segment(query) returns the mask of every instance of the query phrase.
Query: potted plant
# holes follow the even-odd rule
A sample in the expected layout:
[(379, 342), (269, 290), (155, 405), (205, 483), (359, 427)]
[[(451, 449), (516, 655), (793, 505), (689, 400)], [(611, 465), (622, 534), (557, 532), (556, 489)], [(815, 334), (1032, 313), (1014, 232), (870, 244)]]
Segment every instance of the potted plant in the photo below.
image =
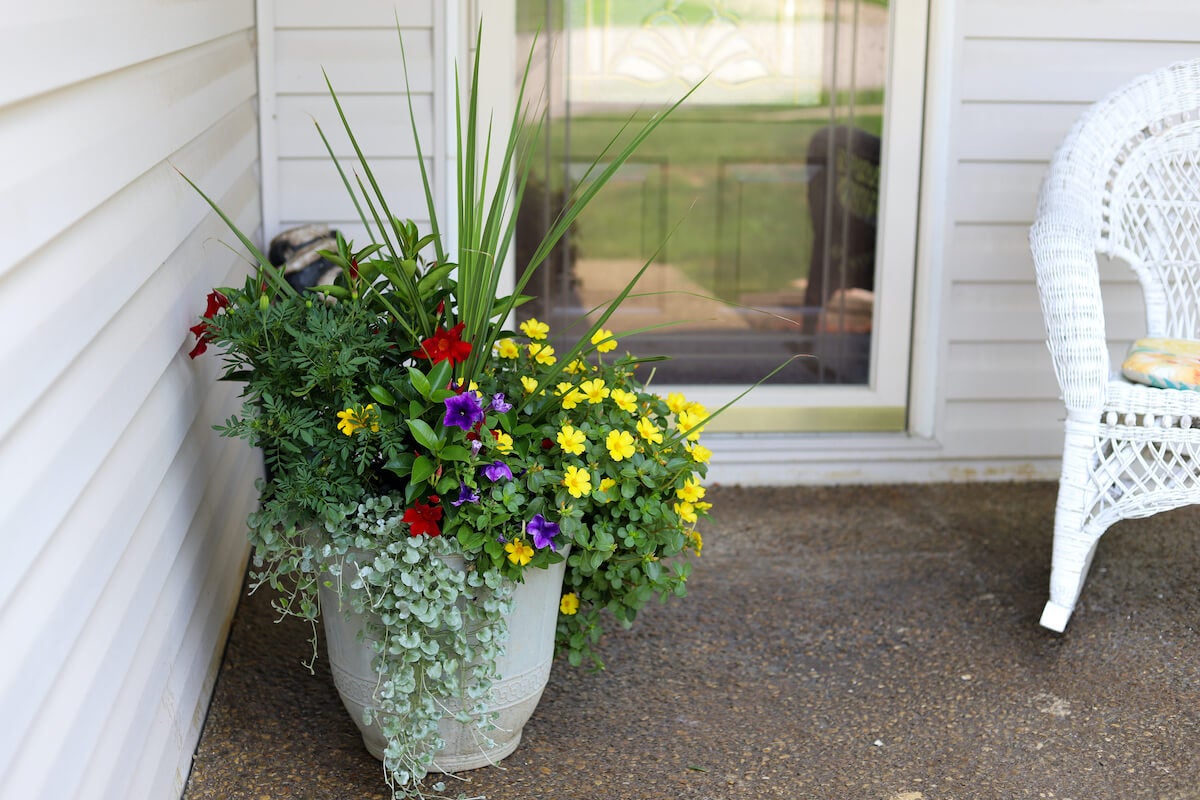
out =
[[(578, 341), (563, 353), (548, 345), (548, 327), (534, 318), (512, 325), (524, 284), (590, 199), (666, 115), (653, 118), (582, 187), (521, 270), (514, 293), (500, 297), (500, 271), (509, 248), (536, 125), (520, 113), (514, 117), (491, 195), (475, 135), (478, 98), (472, 88), (460, 105), (457, 254), (446, 252), (428, 176), (423, 175), (432, 229), (427, 235), (392, 215), (330, 85), (330, 94), (359, 158), (360, 177), (341, 176), (375, 241), (358, 249), (339, 235), (325, 257), (341, 269), (333, 283), (298, 291), (205, 195), (256, 260), (242, 287), (217, 288), (194, 332), (196, 358), (211, 344), (224, 352), (224, 379), (245, 383), (242, 411), (216, 428), (263, 450), (266, 468), (258, 510), (249, 519), (253, 586), (275, 589), (277, 610), (311, 621), (339, 619), (352, 610), (351, 637), (329, 631), (330, 647), (368, 647), (360, 720), (396, 794), (419, 794), (418, 782), (430, 769), (446, 769), (447, 741), (459, 738), (489, 761), (511, 751), (524, 720), (498, 719), (493, 696), (506, 658), (541, 638), (574, 664), (599, 661), (593, 649), (609, 616), (627, 626), (650, 598), (685, 594), (690, 555), (703, 546), (694, 524), (708, 512), (702, 483), (710, 453), (698, 440), (709, 411), (679, 395), (657, 396), (645, 386), (646, 362), (622, 351), (606, 320), (633, 289), (632, 282), (611, 304), (580, 321)], [(538, 581), (551, 585), (530, 594), (526, 589)], [(478, 49), (470, 86), (477, 85)]]

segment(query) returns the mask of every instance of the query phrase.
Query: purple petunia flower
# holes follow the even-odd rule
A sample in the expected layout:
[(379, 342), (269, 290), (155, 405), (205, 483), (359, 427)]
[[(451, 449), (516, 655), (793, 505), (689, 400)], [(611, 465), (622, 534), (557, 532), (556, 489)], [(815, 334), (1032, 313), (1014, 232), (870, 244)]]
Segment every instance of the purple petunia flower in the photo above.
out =
[(556, 550), (553, 538), (560, 533), (560, 526), (556, 523), (546, 520), (542, 514), (538, 512), (526, 526), (527, 533), (531, 536), (535, 549), (543, 549), (548, 546), (552, 550)]
[(483, 445), (482, 441), (477, 438), (470, 441), (470, 448), (472, 455), (478, 455)]
[(481, 468), (482, 474), (493, 482), (497, 482), (503, 479), (511, 480), (513, 477), (511, 470), (503, 461), (497, 460)]
[(445, 399), (446, 412), (443, 421), (443, 425), (458, 427), (468, 432), (483, 421), (484, 413), (478, 398), (475, 394), (470, 392), (459, 395), (455, 395)]
[(481, 497), (464, 483), (460, 481), (460, 490), (457, 500), (451, 501), (451, 505), (458, 507), (466, 503), (478, 503)]
[(491, 409), (499, 413), (505, 413), (512, 409), (512, 404), (506, 402), (504, 393), (495, 393), (491, 402)]

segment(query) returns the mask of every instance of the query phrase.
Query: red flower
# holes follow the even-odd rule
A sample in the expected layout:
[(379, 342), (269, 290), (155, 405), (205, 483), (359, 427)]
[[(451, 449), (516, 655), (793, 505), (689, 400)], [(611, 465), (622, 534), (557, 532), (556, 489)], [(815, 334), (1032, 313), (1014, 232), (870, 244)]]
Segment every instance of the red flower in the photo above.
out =
[(207, 343), (211, 341), (211, 337), (207, 332), (207, 323), (202, 322), (197, 325), (189, 329), (197, 338), (197, 343), (188, 354), (192, 360), (207, 351)]
[(404, 512), (403, 521), (410, 524), (410, 535), (415, 537), (419, 535), (438, 536), (442, 533), (438, 524), (442, 517), (443, 510), (436, 496), (430, 496), (431, 503), (418, 503)]
[(432, 363), (447, 361), (453, 366), (466, 360), (471, 351), (471, 344), (461, 340), (461, 335), (466, 323), (460, 323), (449, 330), (440, 330), (433, 336), (421, 342), (421, 348), (413, 353), (413, 357), (430, 359)]
[(213, 319), (218, 310), (229, 307), (229, 299), (217, 291), (212, 291), (207, 296), (207, 307), (203, 317), (206, 319)]
[[(188, 329), (197, 337), (197, 343), (188, 355), (193, 359), (207, 351), (207, 345), (212, 339), (207, 323), (203, 321)], [(216, 291), (208, 293), (207, 300), (207, 308), (203, 315), (204, 320), (210, 320), (214, 318), (219, 310), (229, 306), (229, 299)]]

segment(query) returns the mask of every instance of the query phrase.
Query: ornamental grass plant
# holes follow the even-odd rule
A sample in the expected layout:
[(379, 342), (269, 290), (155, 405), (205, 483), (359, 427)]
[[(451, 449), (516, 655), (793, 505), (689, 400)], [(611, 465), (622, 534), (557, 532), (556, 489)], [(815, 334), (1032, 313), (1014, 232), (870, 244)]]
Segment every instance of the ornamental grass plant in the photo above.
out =
[[(549, 345), (547, 325), (519, 314), (525, 283), (585, 206), (675, 105), (640, 128), (625, 147), (603, 154), (524, 266), (512, 294), (499, 292), (538, 125), (534, 114), (514, 114), (500, 157), (490, 162), (477, 136), (479, 99), (473, 88), (458, 99), (457, 252), (447, 252), (428, 174), (422, 173), (431, 229), (426, 232), (392, 214), (330, 83), (328, 90), (359, 161), (352, 176), (336, 168), (372, 239), (357, 246), (337, 235), (336, 248), (323, 254), (341, 269), (333, 283), (299, 291), (194, 183), (255, 260), (242, 286), (216, 288), (194, 333), (196, 358), (212, 345), (224, 360), (223, 379), (244, 384), (242, 409), (216, 429), (262, 450), (266, 468), (258, 509), (248, 520), (254, 555), (251, 584), (273, 588), (279, 612), (316, 622), (319, 586), (334, 586), (349, 606), (364, 614), (364, 635), (374, 643), (379, 684), (372, 719), (388, 737), (384, 766), (396, 794), (416, 794), (441, 742), (437, 721), (455, 699), (460, 720), (488, 730), (487, 696), (505, 634), (512, 586), (532, 570), (567, 560), (555, 645), (570, 664), (602, 665), (594, 647), (611, 620), (627, 627), (650, 599), (685, 595), (691, 557), (703, 547), (696, 524), (709, 511), (702, 483), (711, 453), (699, 440), (709, 410), (674, 393), (662, 398), (647, 387), (653, 364), (623, 351), (607, 320), (633, 289), (633, 282), (608, 305), (579, 320), (575, 345), (560, 353)], [(466, 569), (445, 568), (447, 555), (462, 556)], [(478, 86), (478, 47), (469, 86)], [(516, 106), (527, 108), (523, 85)]]

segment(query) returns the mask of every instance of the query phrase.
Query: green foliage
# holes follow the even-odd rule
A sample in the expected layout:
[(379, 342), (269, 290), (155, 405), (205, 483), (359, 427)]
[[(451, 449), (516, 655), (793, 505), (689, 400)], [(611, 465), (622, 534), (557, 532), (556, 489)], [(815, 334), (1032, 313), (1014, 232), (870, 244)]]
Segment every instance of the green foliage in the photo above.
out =
[[(709, 453), (696, 441), (709, 412), (677, 395), (659, 399), (636, 380), (637, 358), (614, 353), (618, 342), (603, 325), (633, 288), (632, 281), (609, 306), (580, 325), (587, 332), (565, 353), (555, 355), (546, 342), (546, 325), (527, 319), (520, 334), (505, 328), (527, 279), (584, 207), (665, 115), (651, 119), (583, 186), (530, 259), (512, 296), (498, 298), (499, 273), (514, 230), (507, 187), (519, 196), (529, 169), (525, 119), (518, 113), (510, 129), (495, 194), (487, 196), (487, 158), (475, 143), (477, 101), (472, 90), (459, 129), (458, 263), (445, 254), (428, 177), (424, 184), (434, 228), (429, 236), (392, 215), (338, 103), (339, 113), (359, 159), (362, 179), (342, 178), (373, 239), (359, 251), (339, 236), (336, 250), (324, 254), (342, 270), (333, 284), (297, 293), (236, 227), (258, 265), (244, 285), (211, 293), (193, 357), (210, 342), (224, 351), (224, 379), (245, 383), (242, 410), (216, 429), (262, 449), (268, 473), (261, 485), (260, 509), (250, 517), (254, 585), (274, 588), (280, 613), (316, 621), (319, 583), (329, 580), (364, 619), (364, 635), (377, 642), (376, 720), (390, 741), (385, 761), (395, 793), (413, 793), (439, 744), (436, 731), (441, 701), (457, 695), (471, 714), (481, 711), (502, 645), (507, 594), (526, 571), (560, 563), (570, 544), (556, 647), (574, 664), (600, 662), (594, 650), (608, 615), (627, 626), (648, 600), (685, 594), (689, 554), (701, 550), (694, 524), (707, 512), (700, 485)], [(470, 567), (466, 572), (446, 566), (447, 555), (460, 554)], [(486, 645), (470, 647), (465, 629)]]
[[(512, 584), (493, 571), (482, 571), (463, 561), (455, 541), (444, 537), (410, 536), (398, 507), (385, 496), (348, 508), (343, 523), (326, 528), (329, 538), (315, 553), (314, 565), (325, 573), (325, 580), (347, 601), (345, 613), (355, 612), (364, 622), (362, 633), (376, 653), (373, 665), (380, 678), (373, 711), (368, 709), (367, 724), (377, 724), (388, 741), (383, 764), (396, 788), (415, 784), (428, 773), (437, 750), (446, 744), (438, 731), (445, 707), (457, 707), (456, 720), (477, 726), (484, 744), (497, 716), (486, 709), (489, 689), (498, 678), (496, 662), (508, 637), (505, 615), (512, 612)], [(324, 613), (338, 613), (337, 609), (324, 609)]]

